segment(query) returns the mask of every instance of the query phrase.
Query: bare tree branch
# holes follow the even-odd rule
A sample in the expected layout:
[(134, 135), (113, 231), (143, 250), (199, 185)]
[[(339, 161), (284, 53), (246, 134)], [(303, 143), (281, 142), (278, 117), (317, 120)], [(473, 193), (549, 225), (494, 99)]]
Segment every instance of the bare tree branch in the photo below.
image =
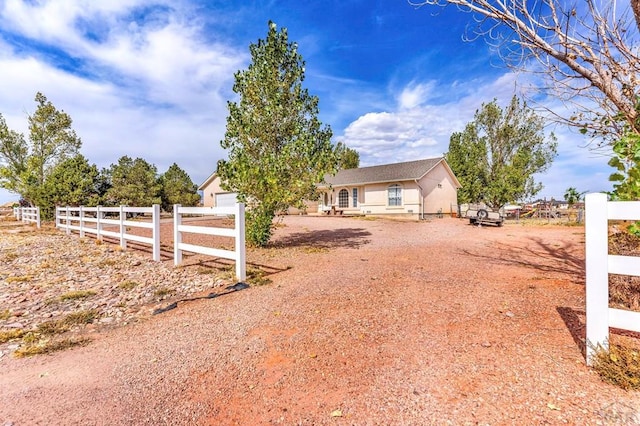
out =
[(560, 0), (426, 0), (417, 2), (409, 2), (418, 7), (429, 5), (440, 6), (455, 5), (462, 11), (470, 13), (473, 19), (464, 39), (470, 40), (482, 37), (497, 50), (505, 64), (512, 69), (543, 76), (546, 83), (540, 84), (537, 89), (560, 100), (574, 112), (569, 116), (555, 116), (560, 121), (584, 129), (594, 136), (603, 137), (606, 142), (619, 138), (626, 128), (640, 134), (637, 105), (640, 88), (638, 77), (640, 70), (639, 48), (640, 0), (631, 0), (631, 7), (625, 2), (624, 8), (618, 8), (617, 0), (578, 0), (572, 3)]

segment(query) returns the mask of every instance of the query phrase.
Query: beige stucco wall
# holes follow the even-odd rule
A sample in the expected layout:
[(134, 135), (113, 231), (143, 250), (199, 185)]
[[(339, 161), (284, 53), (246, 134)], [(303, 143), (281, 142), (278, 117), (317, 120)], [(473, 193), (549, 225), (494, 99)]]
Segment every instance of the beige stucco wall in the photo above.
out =
[(440, 163), (418, 182), (423, 189), (424, 199), (424, 214), (436, 214), (440, 208), (442, 213), (450, 214), (453, 207), (454, 211), (457, 204), (457, 192), (454, 181), (443, 163)]
[(220, 179), (217, 175), (208, 185), (203, 188), (203, 207), (215, 207), (215, 194), (223, 193), (227, 193), (228, 191), (223, 190), (220, 185)]
[[(319, 213), (324, 211), (332, 206), (338, 207), (338, 195), (341, 189), (349, 190), (349, 207), (340, 209), (346, 214), (385, 215), (389, 214), (418, 217), (423, 213), (427, 215), (440, 213), (449, 214), (456, 209), (457, 197), (456, 182), (443, 163), (440, 163), (418, 182), (412, 181), (388, 182), (358, 186), (358, 205), (354, 208), (352, 200), (352, 192), (353, 186), (337, 186), (326, 192), (328, 204), (323, 199), (319, 207)], [(394, 184), (399, 184), (402, 188), (402, 206), (388, 206), (388, 187)]]
[[(420, 199), (418, 187), (415, 182), (408, 181), (402, 182), (391, 182), (379, 184), (373, 184), (365, 186), (365, 201), (362, 205), (361, 209), (363, 213), (375, 215), (398, 214), (408, 215), (408, 214), (417, 216), (420, 212)], [(388, 191), (389, 185), (398, 184), (402, 187), (402, 206), (388, 206)]]

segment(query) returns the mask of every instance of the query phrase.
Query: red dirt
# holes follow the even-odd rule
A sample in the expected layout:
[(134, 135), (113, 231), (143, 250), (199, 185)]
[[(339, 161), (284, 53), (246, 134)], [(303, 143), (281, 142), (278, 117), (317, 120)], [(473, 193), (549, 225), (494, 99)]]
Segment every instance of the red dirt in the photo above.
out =
[[(136, 324), (95, 333), (96, 340), (87, 347), (26, 359), (0, 358), (0, 424), (357, 424), (640, 424), (640, 397), (603, 383), (584, 363), (584, 230), (580, 227), (509, 224), (501, 228), (468, 226), (465, 221), (445, 218), (422, 222), (291, 216), (277, 229), (273, 248), (249, 251), (250, 266), (262, 269), (273, 283), (230, 293), (216, 298), (179, 303), (178, 308)], [(189, 262), (209, 261), (193, 256)]]

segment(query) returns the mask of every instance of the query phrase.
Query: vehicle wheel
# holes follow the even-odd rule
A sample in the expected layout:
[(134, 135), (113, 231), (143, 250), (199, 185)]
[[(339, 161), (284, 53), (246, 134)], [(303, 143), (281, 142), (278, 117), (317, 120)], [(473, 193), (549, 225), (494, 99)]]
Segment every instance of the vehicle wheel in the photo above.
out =
[(484, 209), (479, 209), (477, 213), (477, 219), (479, 220), (483, 220), (487, 218), (488, 216), (488, 212)]

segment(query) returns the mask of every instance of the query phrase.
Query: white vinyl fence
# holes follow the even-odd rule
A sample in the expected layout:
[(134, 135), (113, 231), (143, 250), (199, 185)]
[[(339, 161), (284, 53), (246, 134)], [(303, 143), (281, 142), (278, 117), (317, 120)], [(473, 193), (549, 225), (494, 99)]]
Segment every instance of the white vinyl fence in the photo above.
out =
[[(57, 207), (55, 220), (56, 228), (65, 229), (68, 235), (74, 230), (79, 232), (82, 238), (87, 233), (96, 234), (96, 239), (101, 240), (105, 236), (119, 239), (122, 249), (126, 249), (127, 241), (134, 241), (152, 246), (153, 261), (160, 261), (160, 205), (154, 205), (150, 207), (129, 207), (125, 206), (113, 207)], [(152, 237), (145, 237), (127, 233), (127, 228), (143, 228), (152, 230)], [(152, 214), (152, 222), (127, 220), (127, 213), (136, 214)], [(110, 229), (104, 229), (106, 224)]]
[(585, 221), (586, 243), (586, 353), (587, 364), (591, 364), (595, 349), (599, 345), (607, 349), (610, 327), (631, 331), (640, 332), (640, 312), (636, 312), (609, 307), (609, 291), (608, 284), (609, 274), (640, 276), (640, 258), (631, 256), (609, 255), (608, 250), (608, 220), (640, 220), (640, 201), (615, 202), (607, 200), (607, 195), (601, 193), (587, 194), (585, 198), (586, 217)]
[(41, 228), (40, 211), (39, 207), (14, 207), (14, 215), (16, 219), (26, 223), (35, 223), (37, 226), (37, 228)]
[[(236, 269), (236, 278), (241, 282), (246, 281), (246, 261), (245, 238), (245, 206), (241, 202), (232, 207), (218, 207), (214, 208), (204, 207), (183, 207), (179, 205), (174, 205), (174, 263), (177, 267), (182, 261), (182, 250), (186, 251), (223, 258), (234, 260)], [(235, 251), (207, 247), (190, 244), (182, 243), (182, 233), (191, 233), (229, 237), (235, 238)], [(182, 225), (182, 215), (190, 215), (190, 214), (210, 216), (234, 215), (235, 219), (235, 226), (233, 229), (229, 228), (222, 228)]]

